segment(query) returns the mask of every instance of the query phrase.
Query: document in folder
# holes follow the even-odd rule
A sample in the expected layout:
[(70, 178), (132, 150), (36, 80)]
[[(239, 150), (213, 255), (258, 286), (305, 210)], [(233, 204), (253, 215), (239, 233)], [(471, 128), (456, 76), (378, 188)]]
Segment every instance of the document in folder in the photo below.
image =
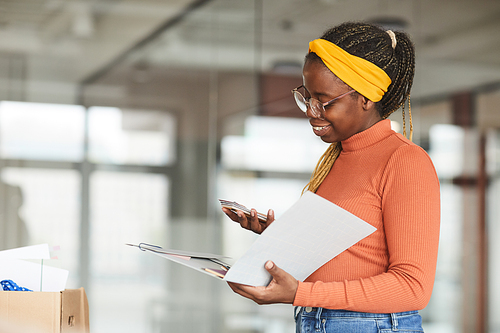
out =
[(223, 259), (228, 257), (207, 253), (190, 252), (168, 249), (164, 249), (155, 245), (141, 243), (137, 245), (131, 244), (125, 244), (127, 245), (137, 247), (143, 251), (151, 252), (167, 259), (215, 277), (222, 279), (227, 272), (230, 266), (222, 261)]
[(157, 246), (142, 243), (138, 245), (127, 244), (155, 254), (210, 275), (227, 281), (254, 286), (267, 286), (271, 280), (271, 275), (265, 270), (264, 266), (267, 261), (271, 260), (298, 280), (302, 281), (324, 264), (348, 248), (375, 231), (374, 227), (347, 211), (327, 200), (311, 192), (306, 192), (299, 200), (269, 226), (259, 237), (244, 255), (231, 267), (222, 261), (225, 257), (220, 255), (163, 249)]

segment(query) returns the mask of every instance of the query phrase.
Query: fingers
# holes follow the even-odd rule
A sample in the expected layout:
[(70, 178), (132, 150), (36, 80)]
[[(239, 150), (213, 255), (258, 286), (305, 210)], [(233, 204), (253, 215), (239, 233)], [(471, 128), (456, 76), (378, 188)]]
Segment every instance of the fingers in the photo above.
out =
[(236, 222), (238, 222), (238, 217), (236, 213), (231, 210), (227, 208), (223, 207), (222, 210), (230, 219)]
[(267, 261), (264, 266), (267, 271), (271, 274), (273, 278), (272, 282), (280, 283), (285, 280), (290, 275), (277, 266), (271, 261)]
[(284, 303), (293, 303), (298, 287), (298, 281), (291, 275), (280, 268), (271, 261), (267, 261), (265, 265), (265, 269), (271, 274), (273, 278), (271, 282), (268, 286), (268, 290), (272, 290), (275, 297)]
[(238, 219), (239, 224), (240, 222), (241, 227), (248, 230), (252, 230), (251, 226), (252, 224), (251, 219), (241, 211), (237, 211)]
[(251, 214), (252, 215), (248, 216), (241, 211), (238, 210), (236, 214), (237, 218), (237, 222), (239, 223), (242, 228), (253, 231), (257, 233), (260, 233), (261, 231), (258, 227), (258, 220), (256, 216), (256, 212), (252, 209)]
[(238, 210), (239, 211), (235, 212), (227, 208), (222, 208), (222, 211), (233, 221), (239, 223), (242, 228), (246, 229), (251, 230), (249, 221), (248, 220), (246, 216), (243, 212)]
[(283, 270), (276, 266), (273, 262), (269, 260), (269, 261), (266, 262), (264, 268), (270, 273), (273, 278), (272, 282), (280, 283), (283, 278), (283, 273), (286, 274)]
[(244, 288), (245, 286), (238, 284), (230, 282), (228, 282), (228, 284), (233, 291), (234, 292), (244, 297), (255, 301), (254, 296), (246, 292)]
[(264, 287), (256, 287), (244, 285), (228, 282), (228, 284), (234, 292), (242, 296), (251, 300), (260, 305), (269, 304), (265, 299), (267, 294)]
[(269, 208), (267, 215), (267, 223), (265, 224), (269, 224), (273, 222), (275, 218), (274, 214), (274, 210), (270, 209)]
[(257, 215), (257, 211), (255, 209), (251, 209), (250, 220), (250, 227), (253, 232), (260, 234), (265, 228), (262, 222), (260, 222)]
[(250, 215), (247, 215), (243, 212), (239, 210), (235, 212), (227, 208), (222, 208), (223, 212), (233, 221), (239, 223), (241, 227), (245, 229), (250, 230), (260, 235), (275, 219), (274, 212), (271, 208), (268, 212), (267, 216), (266, 221), (262, 221), (258, 219), (258, 215), (255, 209), (250, 209)]
[(266, 220), (264, 229), (268, 227), (273, 221), (274, 223), (275, 218), (274, 214), (274, 210), (270, 209), (269, 209), (267, 214), (267, 218)]
[(273, 277), (271, 283), (266, 287), (254, 287), (228, 282), (231, 288), (234, 292), (255, 302), (258, 304), (264, 304), (285, 303), (292, 304), (295, 298), (298, 286), (298, 282), (294, 277), (277, 266), (271, 261), (266, 261), (265, 268)]
[[(267, 214), (266, 221), (262, 221), (257, 219), (253, 220), (252, 221), (252, 229), (256, 232), (260, 234), (261, 233), (273, 222), (274, 222), (274, 211), (270, 208)], [(256, 210), (254, 213), (257, 214)]]

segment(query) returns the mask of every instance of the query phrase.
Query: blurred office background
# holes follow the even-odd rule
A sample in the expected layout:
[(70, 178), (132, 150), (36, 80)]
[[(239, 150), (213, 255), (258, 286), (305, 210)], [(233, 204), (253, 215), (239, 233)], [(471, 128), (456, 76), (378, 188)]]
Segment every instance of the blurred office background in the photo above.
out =
[[(62, 248), (48, 264), (70, 270), (68, 288), (85, 287), (89, 298), (91, 333), (168, 332), (286, 333), (294, 331), (293, 310), (289, 305), (258, 306), (232, 293), (225, 283), (124, 244), (145, 242), (175, 249), (222, 253), (238, 259), (256, 238), (221, 215), (217, 198), (235, 200), (264, 212), (273, 207), (278, 216), (297, 200), (315, 164), (326, 145), (313, 135), (307, 121), (294, 104), (289, 90), (301, 84), (301, 66), (309, 42), (329, 27), (350, 20), (365, 20), (410, 33), (417, 47), (417, 72), (411, 98), (415, 142), (430, 152), (442, 183), (442, 226), (438, 269), (432, 301), (422, 313), (426, 333), (500, 332), (500, 241), (500, 1), (491, 0), (197, 0), (0, 0), (0, 249), (44, 243)], [(400, 111), (391, 116), (395, 130), (403, 127)]]

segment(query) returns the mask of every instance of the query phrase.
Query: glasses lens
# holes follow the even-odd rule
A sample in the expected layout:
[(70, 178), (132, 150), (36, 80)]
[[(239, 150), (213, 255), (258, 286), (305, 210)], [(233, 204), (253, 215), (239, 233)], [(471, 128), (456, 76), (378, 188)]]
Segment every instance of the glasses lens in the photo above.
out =
[(310, 98), (309, 103), (311, 110), (312, 114), (316, 117), (318, 117), (322, 118), (323, 115), (325, 111), (323, 104), (319, 101), (313, 98)]
[(297, 105), (301, 111), (306, 112), (307, 110), (307, 105), (305, 100), (303, 96), (298, 91), (294, 91), (293, 95)]

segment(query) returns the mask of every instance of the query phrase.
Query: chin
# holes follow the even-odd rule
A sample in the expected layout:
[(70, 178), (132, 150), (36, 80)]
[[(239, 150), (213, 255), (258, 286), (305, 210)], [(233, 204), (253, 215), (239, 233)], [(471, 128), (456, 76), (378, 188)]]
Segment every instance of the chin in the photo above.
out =
[(333, 143), (339, 141), (334, 138), (332, 138), (329, 136), (324, 135), (326, 136), (321, 136), (320, 138), (323, 142), (328, 143)]

